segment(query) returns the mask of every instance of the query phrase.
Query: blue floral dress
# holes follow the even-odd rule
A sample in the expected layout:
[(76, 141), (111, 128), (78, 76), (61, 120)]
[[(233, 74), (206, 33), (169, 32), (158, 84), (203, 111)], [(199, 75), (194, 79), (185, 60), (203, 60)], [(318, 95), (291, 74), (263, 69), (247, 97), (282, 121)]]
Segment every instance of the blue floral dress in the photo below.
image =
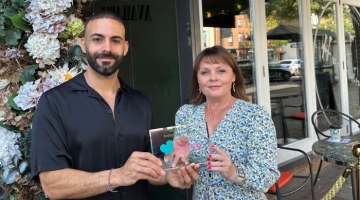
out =
[[(220, 173), (208, 171), (206, 164), (200, 165), (200, 178), (195, 184), (194, 188), (193, 199), (253, 199), (257, 200), (266, 198), (264, 194), (279, 177), (279, 172), (277, 168), (277, 162), (276, 147), (277, 145), (275, 129), (271, 118), (269, 114), (264, 108), (257, 105), (248, 103), (242, 100), (237, 100), (222, 120), (213, 134), (210, 139), (210, 143), (227, 152), (229, 156), (235, 165), (241, 166), (245, 174), (246, 180), (243, 186), (239, 186), (232, 182), (221, 177)], [(203, 158), (210, 154), (217, 153), (209, 149), (209, 140), (205, 123), (205, 103), (198, 106), (188, 105), (183, 105), (176, 113), (176, 126), (193, 124), (197, 125), (194, 132), (188, 136), (190, 144), (201, 144), (201, 148), (192, 149), (190, 153), (190, 157), (195, 158)], [(181, 135), (175, 132), (174, 140)]]

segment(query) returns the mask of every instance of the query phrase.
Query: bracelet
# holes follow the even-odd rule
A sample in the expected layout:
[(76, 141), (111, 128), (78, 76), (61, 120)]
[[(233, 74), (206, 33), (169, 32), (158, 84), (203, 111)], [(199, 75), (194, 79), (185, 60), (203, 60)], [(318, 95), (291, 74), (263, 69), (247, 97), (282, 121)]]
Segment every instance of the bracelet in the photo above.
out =
[(119, 192), (111, 188), (110, 180), (110, 176), (113, 169), (111, 169), (109, 173), (108, 180), (108, 187), (103, 189), (106, 190), (107, 190), (111, 192)]

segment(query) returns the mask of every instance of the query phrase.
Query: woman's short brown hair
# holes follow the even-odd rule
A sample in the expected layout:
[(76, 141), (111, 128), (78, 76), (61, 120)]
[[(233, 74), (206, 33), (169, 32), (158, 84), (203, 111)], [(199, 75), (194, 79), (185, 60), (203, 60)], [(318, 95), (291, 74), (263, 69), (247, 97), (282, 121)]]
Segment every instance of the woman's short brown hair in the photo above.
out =
[(199, 92), (199, 86), (197, 76), (198, 70), (199, 72), (201, 62), (212, 64), (225, 64), (229, 65), (232, 69), (235, 76), (235, 93), (231, 88), (231, 95), (236, 98), (241, 99), (245, 101), (249, 100), (246, 94), (245, 89), (244, 79), (241, 71), (237, 64), (236, 60), (234, 58), (226, 49), (221, 46), (215, 46), (208, 48), (204, 49), (197, 57), (195, 60), (192, 77), (191, 96), (191, 103), (194, 105), (199, 105), (206, 101), (206, 98), (204, 94)]

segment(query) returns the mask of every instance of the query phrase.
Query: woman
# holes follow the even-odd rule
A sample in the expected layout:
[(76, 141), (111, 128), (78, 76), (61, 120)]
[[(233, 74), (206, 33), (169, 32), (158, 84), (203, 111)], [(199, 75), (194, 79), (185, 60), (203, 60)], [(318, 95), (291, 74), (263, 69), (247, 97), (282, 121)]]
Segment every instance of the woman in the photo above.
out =
[[(199, 126), (193, 135), (187, 137), (192, 144), (200, 144), (203, 148), (191, 150), (190, 157), (208, 157), (208, 162), (200, 167), (200, 179), (196, 182), (192, 199), (266, 199), (264, 194), (268, 189), (278, 178), (276, 147), (276, 135), (273, 123), (269, 114), (264, 108), (254, 104), (247, 103), (243, 76), (235, 60), (227, 50), (220, 46), (204, 49), (196, 58), (192, 78), (192, 105), (184, 105), (176, 112), (176, 125), (199, 124), (206, 121), (207, 126)], [(175, 139), (182, 135), (175, 133)], [(175, 155), (174, 161), (180, 159)]]

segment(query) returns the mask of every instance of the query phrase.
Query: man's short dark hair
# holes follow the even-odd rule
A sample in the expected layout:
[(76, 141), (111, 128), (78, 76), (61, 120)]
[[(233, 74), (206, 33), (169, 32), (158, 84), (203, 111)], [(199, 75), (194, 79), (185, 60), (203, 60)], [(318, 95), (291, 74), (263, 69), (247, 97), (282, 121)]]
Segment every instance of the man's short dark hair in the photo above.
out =
[(90, 16), (85, 25), (85, 34), (86, 32), (86, 28), (89, 22), (93, 20), (100, 19), (104, 19), (104, 18), (108, 19), (112, 19), (117, 21), (121, 23), (122, 25), (123, 23), (123, 21), (121, 17), (116, 14), (112, 12), (106, 11), (103, 11), (99, 12), (91, 16)]

